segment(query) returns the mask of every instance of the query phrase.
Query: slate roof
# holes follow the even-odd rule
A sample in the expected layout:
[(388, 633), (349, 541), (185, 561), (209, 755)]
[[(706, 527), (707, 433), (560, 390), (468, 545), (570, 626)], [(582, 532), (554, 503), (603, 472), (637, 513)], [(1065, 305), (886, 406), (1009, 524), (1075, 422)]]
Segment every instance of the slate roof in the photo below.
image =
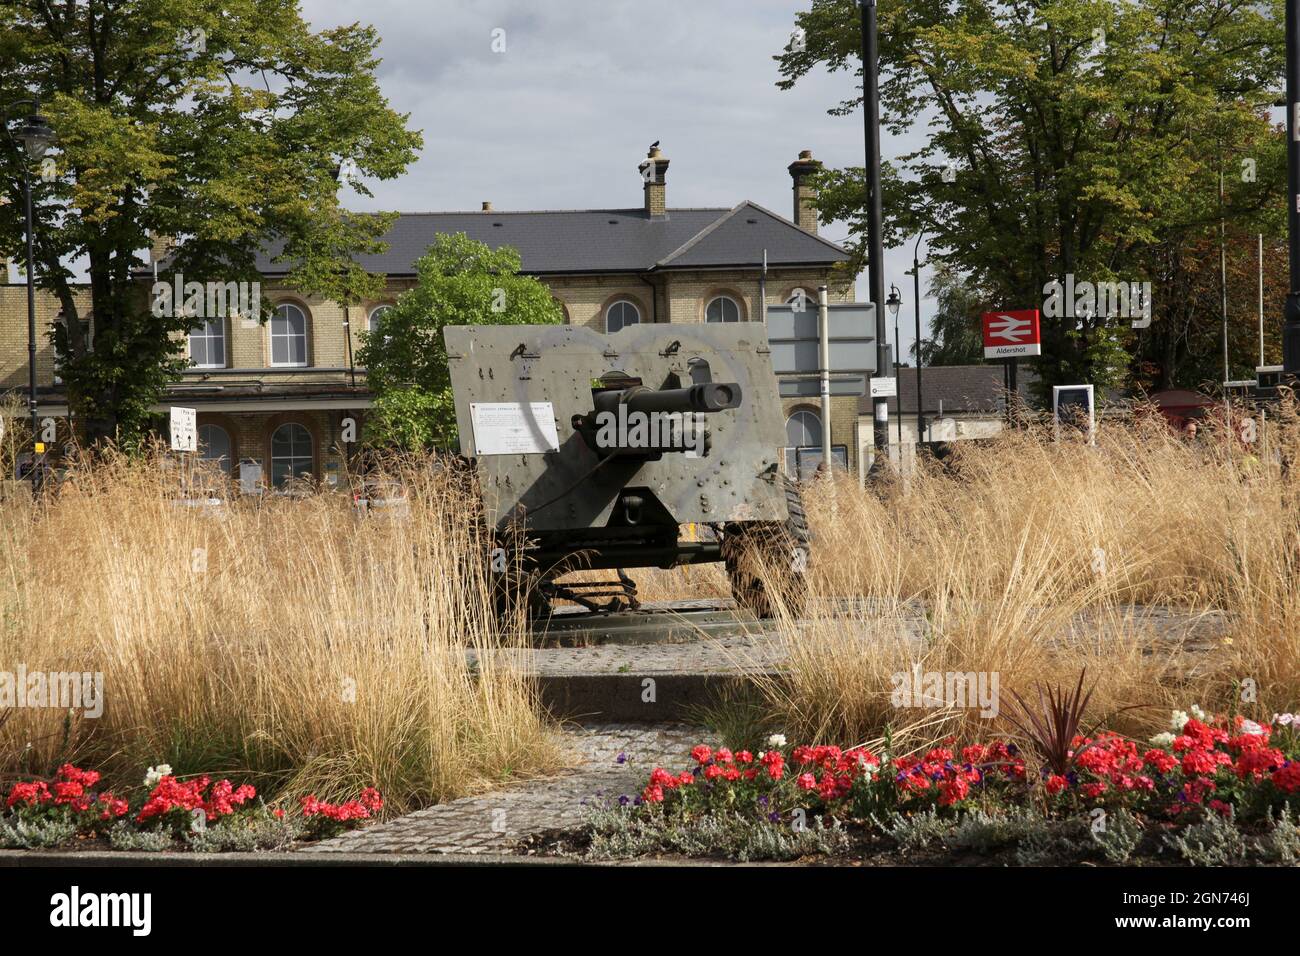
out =
[[(1003, 411), (1004, 369), (1001, 363), (985, 365), (946, 366), (922, 366), (923, 413), (937, 414), (941, 400), (944, 413), (990, 413)], [(901, 399), (903, 415), (916, 415), (916, 367), (904, 367), (899, 370), (898, 397), (889, 399), (890, 416), (897, 414)], [(1029, 386), (1038, 379), (1031, 366), (1022, 361), (1017, 372), (1017, 384), (1022, 400), (1030, 402)], [(863, 396), (859, 401), (859, 414), (872, 415), (872, 398)]]
[[(494, 248), (507, 244), (520, 251), (523, 272), (537, 275), (645, 272), (678, 268), (699, 269), (732, 266), (759, 266), (766, 248), (769, 266), (824, 265), (848, 260), (848, 254), (836, 244), (801, 230), (794, 223), (747, 200), (731, 208), (672, 208), (662, 217), (648, 217), (643, 208), (594, 210), (437, 212), (401, 213), (384, 239), (389, 248), (380, 254), (357, 256), (357, 262), (369, 271), (396, 276), (414, 275), (414, 263), (438, 234), (463, 233)], [(272, 261), (279, 248), (275, 244), (258, 261), (259, 272), (273, 276), (289, 271), (288, 264)]]

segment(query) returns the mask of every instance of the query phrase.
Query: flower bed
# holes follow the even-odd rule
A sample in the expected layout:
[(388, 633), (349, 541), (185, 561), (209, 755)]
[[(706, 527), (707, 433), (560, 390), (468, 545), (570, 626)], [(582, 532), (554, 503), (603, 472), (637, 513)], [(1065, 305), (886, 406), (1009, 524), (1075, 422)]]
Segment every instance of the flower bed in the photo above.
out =
[[(702, 821), (726, 819), (737, 826), (842, 828), (857, 823), (881, 833), (911, 832), (913, 820), (923, 820), (938, 834), (976, 818), (992, 823), (1009, 817), (1079, 824), (1105, 845), (1107, 820), (1122, 820), (1125, 828), (1156, 829), (1170, 847), (1188, 827), (1207, 825), (1217, 835), (1227, 825), (1255, 823), (1283, 844), (1279, 857), (1300, 848), (1300, 832), (1291, 821), (1300, 817), (1300, 716), (1279, 715), (1268, 725), (1238, 717), (1210, 716), (1193, 707), (1191, 713), (1175, 712), (1170, 730), (1143, 744), (1110, 732), (1074, 736), (1059, 766), (1046, 765), (1042, 755), (1001, 740), (961, 747), (939, 745), (922, 754), (891, 756), (862, 747), (788, 746), (780, 734), (768, 739), (769, 750), (754, 753), (697, 745), (690, 753), (690, 766), (676, 771), (654, 767), (639, 795), (620, 797), (622, 824), (640, 828), (698, 828)], [(1136, 845), (1136, 833), (1123, 838)]]
[(78, 841), (105, 840), (116, 849), (160, 849), (187, 848), (201, 850), (282, 848), (296, 841), (324, 839), (359, 825), (383, 809), (383, 798), (374, 787), (365, 788), (357, 799), (338, 804), (324, 802), (309, 794), (294, 813), (264, 804), (251, 784), (235, 785), (225, 778), (214, 782), (208, 775), (179, 779), (169, 766), (150, 767), (141, 786), (129, 794), (96, 789), (101, 773), (64, 764), (51, 779), (36, 779), (13, 784), (0, 811), (0, 845), (9, 848), (46, 848)]

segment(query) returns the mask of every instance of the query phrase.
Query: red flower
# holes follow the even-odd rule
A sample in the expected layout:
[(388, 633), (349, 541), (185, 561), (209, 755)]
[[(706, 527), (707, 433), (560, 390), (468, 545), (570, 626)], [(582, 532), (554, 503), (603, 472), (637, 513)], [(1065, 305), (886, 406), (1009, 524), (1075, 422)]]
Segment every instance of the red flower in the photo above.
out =
[(714, 760), (719, 763), (730, 763), (733, 759), (733, 753), (727, 748), (723, 747), (718, 749), (714, 754)]
[(1045, 783), (1045, 788), (1048, 794), (1054, 795), (1066, 789), (1069, 785), (1066, 777), (1054, 774), (1048, 777)]
[(752, 753), (746, 750), (742, 750), (735, 754), (735, 759), (738, 764), (748, 764), (753, 761), (753, 757)]
[(642, 794), (643, 801), (650, 803), (661, 803), (664, 798), (664, 793), (662, 788), (658, 786), (652, 785), (646, 787)]
[(939, 800), (940, 806), (950, 806), (966, 798), (969, 792), (969, 785), (965, 779), (958, 777), (951, 780), (945, 781), (939, 785), (940, 796)]
[(801, 789), (808, 790), (812, 790), (818, 785), (815, 777), (812, 773), (806, 772), (796, 778), (796, 783)]
[(1211, 752), (1201, 749), (1188, 750), (1182, 760), (1182, 767), (1183, 773), (1189, 776), (1213, 773), (1217, 766), (1217, 760)]
[(1143, 757), (1144, 763), (1161, 773), (1166, 773), (1175, 768), (1178, 764), (1177, 758), (1165, 751), (1156, 749), (1146, 751)]
[(712, 755), (711, 749), (703, 744), (699, 744), (691, 750), (691, 756), (700, 764), (707, 763)]
[(1270, 779), (1274, 786), (1286, 793), (1295, 793), (1300, 792), (1300, 762), (1292, 761), (1273, 772)]

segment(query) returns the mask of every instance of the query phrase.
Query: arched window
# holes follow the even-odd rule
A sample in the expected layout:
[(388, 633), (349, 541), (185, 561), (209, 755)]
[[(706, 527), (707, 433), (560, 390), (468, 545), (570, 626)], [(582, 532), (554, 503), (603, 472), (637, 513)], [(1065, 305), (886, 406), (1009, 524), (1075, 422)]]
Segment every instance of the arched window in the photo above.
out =
[(220, 316), (201, 320), (190, 330), (188, 338), (190, 358), (193, 366), (200, 368), (224, 368), (226, 364), (225, 333), (225, 319)]
[(708, 303), (706, 310), (706, 321), (711, 323), (718, 322), (740, 322), (740, 309), (738, 303), (729, 296), (722, 295), (714, 298)]
[(279, 426), (272, 435), (271, 450), (271, 477), (273, 487), (281, 487), (292, 479), (314, 477), (313, 444), (311, 434), (303, 425), (290, 422)]
[(818, 414), (809, 410), (797, 410), (789, 416), (786, 423), (786, 435), (785, 462), (787, 474), (801, 479), (808, 476), (800, 474), (797, 449), (811, 447), (820, 449), (822, 442), (822, 424)]
[(368, 332), (373, 333), (377, 331), (381, 317), (387, 312), (392, 309), (391, 305), (385, 304), (376, 307), (370, 311), (368, 319), (368, 324), (367, 328)]
[(197, 438), (200, 458), (204, 461), (214, 463), (227, 475), (232, 474), (232, 444), (230, 436), (224, 428), (213, 424), (199, 425)]
[(820, 447), (822, 443), (822, 425), (818, 414), (809, 410), (800, 410), (790, 414), (786, 424), (787, 445), (794, 448), (812, 446)]
[(606, 314), (606, 327), (607, 333), (614, 333), (629, 325), (638, 324), (640, 320), (640, 313), (635, 304), (625, 299), (612, 303), (608, 308)]
[(270, 321), (271, 366), (307, 366), (307, 319), (302, 309), (292, 303), (286, 303), (277, 307)]

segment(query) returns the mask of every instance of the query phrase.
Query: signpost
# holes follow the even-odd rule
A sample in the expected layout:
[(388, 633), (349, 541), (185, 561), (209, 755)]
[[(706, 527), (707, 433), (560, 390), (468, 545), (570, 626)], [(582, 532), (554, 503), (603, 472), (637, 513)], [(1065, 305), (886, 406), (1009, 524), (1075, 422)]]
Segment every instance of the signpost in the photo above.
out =
[(170, 446), (172, 450), (183, 452), (197, 452), (197, 444), (196, 409), (176, 406), (170, 406)]
[(1020, 357), (1041, 355), (1040, 312), (1036, 309), (988, 312), (982, 314), (982, 328), (985, 359), (1000, 359), (1007, 365), (1004, 383), (1008, 396), (1007, 421), (1011, 421), (1012, 410), (1010, 398), (1018, 393), (1017, 372), (1017, 362)]
[(868, 303), (829, 304), (826, 300), (827, 289), (819, 287), (817, 307), (812, 310), (803, 299), (788, 305), (767, 307), (765, 316), (774, 371), (778, 377), (780, 397), (820, 397), (823, 439), (822, 461), (833, 460), (830, 429), (830, 396), (835, 395), (861, 396), (867, 393), (867, 380), (876, 370), (875, 339), (869, 332), (875, 307)]
[(1085, 431), (1089, 444), (1095, 444), (1095, 417), (1094, 386), (1090, 384), (1086, 385), (1053, 386), (1053, 412), (1055, 436), (1059, 441), (1062, 425)]

